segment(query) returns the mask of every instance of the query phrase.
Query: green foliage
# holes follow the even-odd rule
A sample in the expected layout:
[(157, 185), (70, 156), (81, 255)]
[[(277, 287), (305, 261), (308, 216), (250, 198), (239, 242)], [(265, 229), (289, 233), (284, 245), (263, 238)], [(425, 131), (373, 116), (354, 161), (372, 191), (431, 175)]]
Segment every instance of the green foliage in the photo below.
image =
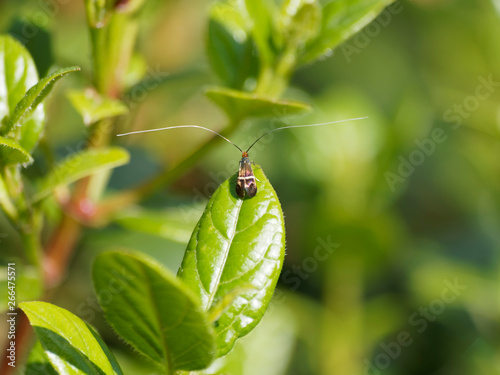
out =
[(255, 175), (259, 182), (257, 195), (250, 199), (239, 199), (235, 192), (236, 175), (225, 181), (212, 196), (204, 212), (191, 237), (178, 275), (193, 291), (200, 301), (205, 310), (212, 309), (227, 296), (237, 292), (234, 302), (221, 313), (215, 324), (219, 357), (229, 352), (238, 338), (247, 334), (257, 325), (267, 308), (280, 273), (285, 251), (284, 219), (279, 201), (274, 190), (259, 166), (255, 166)]
[(395, 0), (341, 0), (328, 2), (324, 7), (322, 12), (321, 29), (315, 38), (310, 41), (301, 57), (301, 61), (305, 63), (313, 61), (323, 55), (330, 53), (335, 48), (369, 23), (387, 6)]
[(140, 255), (135, 255), (118, 252), (108, 252), (100, 255), (95, 261), (93, 271), (93, 279), (96, 291), (107, 319), (117, 333), (142, 354), (156, 363), (166, 374), (174, 370), (196, 370), (205, 368), (215, 359), (215, 341), (212, 328), (197, 299), (180, 281), (155, 262)]
[(245, 82), (256, 77), (259, 67), (259, 61), (253, 52), (253, 44), (252, 39), (248, 38), (240, 42), (236, 41), (232, 33), (220, 22), (215, 18), (211, 18), (209, 22), (208, 31), (207, 53), (212, 68), (224, 85), (230, 88), (241, 90), (245, 87)]
[(38, 339), (30, 352), (27, 362), (26, 366), (25, 375), (37, 375), (41, 374), (52, 375), (56, 375), (58, 374), (54, 369), (50, 363), (42, 345)]
[(113, 218), (115, 222), (130, 231), (135, 231), (150, 234), (183, 244), (188, 242), (193, 228), (197, 221), (183, 220), (182, 213), (179, 209), (155, 210), (141, 209), (137, 207), (131, 209), (125, 210), (119, 213)]
[(283, 38), (286, 42), (289, 48), (295, 48), (300, 49), (304, 47), (306, 43), (316, 37), (320, 31), (319, 26), (321, 22), (321, 6), (318, 1), (304, 0), (300, 1), (290, 0), (283, 1), (281, 8), (280, 19), (281, 23), (280, 28), (283, 34)]
[(23, 164), (27, 165), (32, 163), (33, 159), (31, 155), (20, 145), (15, 141), (8, 138), (0, 137), (0, 154), (2, 159), (2, 163), (6, 166), (18, 164)]
[(248, 20), (249, 32), (253, 37), (262, 62), (265, 65), (269, 65), (273, 63), (274, 58), (272, 48), (269, 42), (272, 40), (273, 28), (273, 11), (274, 6), (273, 2), (269, 2), (264, 0), (245, 0), (244, 2), (248, 16)]
[[(39, 299), (43, 293), (43, 287), (39, 280), (40, 275), (37, 271), (36, 267), (28, 265), (19, 265), (17, 269), (15, 292), (16, 301), (19, 302)], [(3, 293), (0, 299), (0, 311), (8, 311), (8, 306), (9, 296), (7, 293)], [(0, 279), (0, 287), (7, 291), (9, 285), (7, 279)], [(8, 267), (0, 267), (0, 271), (7, 275), (8, 271)]]
[[(80, 67), (71, 67), (69, 68), (63, 68), (44, 78), (31, 87), (16, 106), (5, 129), (6, 134), (12, 131), (19, 134), (19, 144), (29, 151), (32, 151), (40, 136), (43, 128), (42, 122), (37, 126), (29, 126), (30, 122), (27, 121), (35, 111), (42, 101), (50, 92), (57, 81), (64, 76), (72, 72), (79, 71)], [(20, 128), (19, 132), (16, 128)]]
[[(0, 134), (4, 137), (10, 137), (9, 132), (14, 124), (11, 119), (20, 116), (22, 111), (17, 109), (29, 89), (36, 85), (38, 81), (38, 77), (35, 65), (28, 51), (16, 40), (9, 36), (0, 36)], [(43, 128), (45, 117), (43, 106), (37, 106), (28, 112), (22, 119), (22, 125), (11, 138), (20, 144), (27, 152), (31, 151), (39, 136)]]
[(28, 317), (44, 350), (46, 356), (53, 367), (59, 374), (78, 375), (103, 375), (121, 375), (122, 373), (116, 360), (102, 340), (92, 328), (75, 315), (64, 309), (45, 302), (24, 302), (19, 305)]
[(121, 101), (104, 97), (93, 90), (87, 89), (88, 90), (78, 91), (74, 90), (69, 92), (68, 96), (72, 104), (82, 117), (85, 124), (90, 125), (102, 119), (115, 117), (127, 113), (128, 109)]
[[(261, 0), (250, 0), (242, 2), (228, 0), (214, 3), (209, 28), (208, 48), (209, 60), (213, 69), (228, 87), (242, 89), (249, 83), (242, 78), (247, 72), (247, 79), (255, 76), (257, 80), (255, 91), (264, 94), (279, 95), (285, 90), (288, 80), (297, 66), (311, 62), (327, 54), (331, 54), (333, 49), (346, 40), (375, 18), (384, 8), (395, 0), (351, 0), (329, 1), (324, 4), (316, 0), (282, 1), (280, 5), (276, 2)], [(258, 67), (258, 72), (249, 74), (249, 65)], [(252, 60), (257, 55), (259, 60), (258, 65)], [(253, 51), (249, 51), (250, 46), (254, 46)]]
[(85, 4), (88, 24), (94, 28), (98, 28), (103, 27), (103, 25), (108, 19), (111, 16), (111, 12), (114, 2), (110, 0), (85, 0), (84, 2)]
[(0, 187), (0, 205), (14, 226), (20, 230), (27, 246), (26, 255), (33, 263), (38, 263), (41, 255), (39, 247), (40, 241), (36, 237), (39, 233), (40, 218), (38, 210), (33, 210), (26, 200), (27, 196), (23, 191), (24, 185), (23, 177), (19, 165), (26, 167), (34, 161), (31, 155), (41, 136), (45, 125), (45, 114), (42, 102), (47, 96), (57, 80), (69, 73), (81, 69), (77, 67), (61, 69), (39, 81), (37, 76), (36, 67), (28, 51), (18, 42), (10, 36), (0, 36)]
[(232, 90), (223, 88), (215, 87), (206, 90), (206, 94), (209, 98), (223, 109), (231, 119), (238, 120), (253, 117), (268, 117), (288, 115), (294, 115), (304, 113), (310, 110), (310, 106), (304, 103), (298, 101), (277, 99), (269, 97), (265, 97), (255, 94)]
[(106, 0), (85, 0), (87, 15), (87, 21), (90, 31), (93, 58), (94, 78), (94, 86), (98, 92), (109, 97), (117, 97), (126, 84), (126, 72), (133, 53), (133, 49), (138, 29), (137, 23), (134, 15), (144, 0), (136, 0), (117, 2)]
[[(116, 251), (100, 253), (94, 261), (92, 275), (96, 294), (107, 321), (122, 339), (166, 374), (180, 375), (192, 370), (202, 375), (214, 361), (229, 361), (232, 348), (259, 324), (270, 304), (283, 264), (285, 252), (285, 226), (282, 208), (275, 191), (259, 166), (253, 169), (259, 185), (256, 197), (241, 199), (235, 193), (236, 174), (222, 183), (213, 194), (197, 224), (183, 216), (179, 207), (163, 210), (138, 207), (129, 208), (165, 185), (175, 182), (202, 158), (218, 138), (212, 138), (175, 165), (166, 164), (156, 175), (120, 192), (106, 191), (111, 170), (129, 162), (129, 153), (122, 148), (109, 146), (114, 127), (133, 123), (135, 119), (149, 127), (149, 118), (164, 112), (165, 92), (172, 92), (172, 97), (182, 97), (190, 73), (165, 80), (147, 77), (146, 60), (135, 48), (137, 36), (146, 41), (145, 19), (156, 13), (158, 5), (140, 0), (118, 1), (84, 0), (91, 48), (92, 80), (66, 94), (88, 128), (86, 147), (60, 160), (51, 150), (72, 147), (55, 139), (41, 139), (46, 125), (44, 106), (56, 81), (80, 67), (63, 68), (39, 80), (31, 56), (19, 42), (8, 36), (0, 36), (0, 205), (19, 235), (25, 257), (33, 272), (19, 276), (19, 301), (44, 295), (43, 286), (33, 287), (33, 281), (44, 277), (49, 288), (60, 282), (79, 237), (96, 235), (82, 230), (85, 225), (98, 227), (108, 236), (107, 224), (113, 222), (129, 231), (167, 240), (168, 246), (188, 242), (177, 277), (147, 255)], [(228, 136), (249, 119), (285, 117), (307, 113), (313, 106), (297, 100), (283, 99), (283, 95), (305, 98), (298, 90), (288, 91), (290, 81), (299, 66), (315, 61), (344, 41), (377, 16), (391, 0), (342, 0), (338, 1), (296, 0), (271, 1), (259, 0), (226, 0), (212, 4), (208, 22), (206, 44), (208, 61), (220, 84), (205, 90), (206, 96), (226, 113), (229, 121), (222, 133)], [(44, 302), (22, 302), (21, 306), (38, 336), (38, 340), (27, 361), (27, 374), (34, 373), (41, 367), (47, 373), (74, 374), (122, 374), (117, 361), (93, 328), (68, 311)], [(59, 106), (53, 116), (74, 137), (73, 120)], [(291, 358), (293, 342), (281, 336), (275, 342), (290, 342), (281, 358)], [(89, 203), (96, 208), (95, 215), (83, 216)], [(203, 75), (203, 82), (191, 82), (196, 88), (212, 82)], [(66, 193), (46, 200), (57, 188)], [(142, 252), (152, 252), (146, 240)], [(131, 100), (128, 107), (123, 102), (126, 93)], [(278, 348), (262, 348), (273, 354)], [(168, 202), (178, 203), (173, 193)], [(126, 181), (135, 180), (135, 170)], [(162, 100), (153, 102), (158, 91)], [(169, 255), (175, 251), (169, 247), (164, 250)], [(33, 163), (37, 170), (24, 168)], [(180, 82), (174, 89), (165, 87)], [(152, 145), (151, 156), (158, 151)], [(40, 152), (33, 152), (40, 142)]]
[(1, 126), (0, 130), (2, 135), (12, 137), (24, 150), (17, 148), (16, 156), (2, 154), (8, 160), (7, 165), (18, 159), (20, 164), (30, 162), (23, 153), (31, 152), (38, 141), (43, 129), (45, 116), (43, 106), (39, 105), (48, 94), (57, 80), (69, 73), (81, 69), (77, 67), (61, 69), (38, 82), (36, 68), (31, 57), (26, 49), (11, 37), (3, 36), (0, 39), (0, 53), (3, 58), (0, 63), (2, 66), (0, 78), (0, 112)]
[(46, 197), (54, 190), (58, 187), (69, 184), (82, 178), (103, 170), (114, 168), (118, 166), (126, 164), (129, 160), (129, 153), (124, 149), (116, 147), (110, 148), (87, 150), (76, 153), (71, 155), (60, 163), (48, 174), (40, 181), (39, 185), (33, 201), (37, 201)]

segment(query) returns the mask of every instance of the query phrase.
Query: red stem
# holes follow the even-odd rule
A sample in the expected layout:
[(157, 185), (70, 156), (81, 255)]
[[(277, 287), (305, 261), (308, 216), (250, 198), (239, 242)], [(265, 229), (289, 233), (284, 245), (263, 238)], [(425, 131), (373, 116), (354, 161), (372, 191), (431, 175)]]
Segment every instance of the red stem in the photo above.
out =
[(16, 367), (8, 366), (9, 360), (7, 357), (7, 351), (10, 346), (10, 340), (9, 340), (3, 353), (4, 357), (2, 362), (0, 366), (0, 374), (7, 375), (13, 374), (17, 372), (20, 366), (25, 363), (25, 358), (24, 358), (27, 354), (28, 343), (29, 344), (31, 340), (32, 332), (31, 326), (27, 317), (20, 309), (15, 310), (18, 314), (17, 317), (18, 319), (16, 327), (16, 331), (15, 346), (16, 350), (15, 361)]

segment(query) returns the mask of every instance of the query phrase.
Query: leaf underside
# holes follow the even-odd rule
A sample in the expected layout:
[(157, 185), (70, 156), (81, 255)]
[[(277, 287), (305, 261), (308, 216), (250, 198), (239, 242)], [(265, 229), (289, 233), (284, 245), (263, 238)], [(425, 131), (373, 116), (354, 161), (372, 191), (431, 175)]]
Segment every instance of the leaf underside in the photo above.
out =
[(218, 87), (213, 87), (206, 90), (206, 95), (210, 99), (224, 110), (231, 119), (242, 119), (252, 117), (275, 117), (302, 114), (308, 112), (311, 108), (308, 104), (298, 101), (272, 98), (246, 92)]
[(107, 319), (116, 332), (139, 352), (151, 360), (165, 372), (176, 370), (197, 370), (205, 368), (215, 359), (215, 341), (212, 328), (206, 315), (202, 310), (197, 299), (192, 295), (191, 291), (174, 276), (154, 261), (141, 254), (137, 255), (118, 251), (111, 251), (100, 254), (93, 265), (93, 280), (98, 298)]

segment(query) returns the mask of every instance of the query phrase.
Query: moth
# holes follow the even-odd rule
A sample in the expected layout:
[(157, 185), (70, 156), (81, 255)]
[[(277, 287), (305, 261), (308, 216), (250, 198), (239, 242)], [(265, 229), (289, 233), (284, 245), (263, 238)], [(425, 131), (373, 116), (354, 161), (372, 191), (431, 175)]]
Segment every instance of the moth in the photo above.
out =
[(142, 133), (182, 128), (196, 128), (208, 131), (220, 137), (237, 148), (242, 154), (239, 164), (238, 178), (237, 176), (235, 191), (240, 198), (253, 198), (257, 193), (257, 180), (253, 172), (252, 165), (248, 153), (253, 146), (260, 140), (267, 135), (273, 132), (284, 129), (295, 128), (319, 126), (327, 125), (344, 122), (366, 119), (368, 117), (361, 117), (357, 118), (328, 122), (315, 124), (299, 125), (295, 125), (276, 128), (265, 133), (258, 138), (244, 151), (238, 146), (227, 138), (211, 129), (196, 125), (183, 125), (168, 127), (144, 130), (119, 134), (116, 136), (123, 136)]

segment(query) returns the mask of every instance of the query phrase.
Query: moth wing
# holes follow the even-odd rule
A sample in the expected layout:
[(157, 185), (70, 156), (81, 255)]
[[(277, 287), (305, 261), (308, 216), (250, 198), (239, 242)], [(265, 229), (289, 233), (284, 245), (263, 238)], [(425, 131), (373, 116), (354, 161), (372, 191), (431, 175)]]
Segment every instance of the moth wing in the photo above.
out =
[(250, 180), (247, 180), (247, 186), (245, 190), (248, 197), (251, 198), (255, 196), (257, 192), (257, 186), (254, 178)]

